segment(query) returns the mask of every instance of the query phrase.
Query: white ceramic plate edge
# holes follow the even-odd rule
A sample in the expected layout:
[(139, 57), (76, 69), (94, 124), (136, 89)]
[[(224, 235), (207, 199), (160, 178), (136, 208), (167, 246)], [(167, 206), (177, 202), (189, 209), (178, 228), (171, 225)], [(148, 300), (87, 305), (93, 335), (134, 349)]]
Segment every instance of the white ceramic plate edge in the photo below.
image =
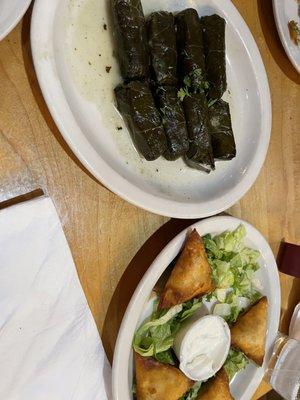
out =
[(0, 41), (4, 39), (17, 25), (18, 24), (25, 14), (30, 5), (32, 0), (24, 0), (24, 5), (16, 19), (12, 20), (9, 25), (4, 28), (4, 30), (0, 32)]
[[(280, 287), (279, 276), (275, 259), (270, 246), (260, 232), (250, 224), (245, 221), (229, 216), (216, 216), (198, 222), (185, 229), (174, 238), (167, 245), (158, 255), (144, 275), (137, 287), (129, 303), (123, 318), (116, 343), (114, 352), (112, 376), (112, 380), (113, 400), (128, 400), (130, 399), (118, 396), (118, 377), (120, 373), (124, 374), (127, 371), (123, 360), (128, 360), (131, 350), (131, 344), (133, 337), (134, 331), (145, 304), (155, 284), (171, 260), (177, 255), (185, 240), (186, 232), (192, 228), (197, 228), (201, 235), (201, 228), (206, 232), (220, 232), (238, 226), (241, 222), (245, 227), (248, 235), (255, 237), (260, 244), (259, 249), (265, 260), (268, 260), (268, 269), (270, 269), (270, 286), (275, 295), (271, 300), (273, 305), (273, 312), (270, 317), (266, 355), (263, 368), (259, 368), (251, 382), (241, 398), (236, 400), (250, 400), (262, 379), (277, 333), (279, 325), (280, 313)], [(162, 262), (166, 259), (166, 263)], [(122, 396), (125, 395), (123, 391)]]
[[(85, 137), (78, 126), (66, 99), (56, 70), (53, 45), (53, 33), (50, 25), (43, 22), (52, 14), (54, 19), (55, 10), (59, 0), (53, 0), (52, 4), (45, 7), (45, 0), (36, 0), (32, 14), (31, 37), (32, 53), (37, 76), (46, 102), (52, 116), (64, 138), (74, 153), (88, 170), (109, 189), (130, 203), (154, 213), (170, 217), (181, 218), (203, 218), (226, 210), (238, 201), (250, 188), (256, 179), (264, 162), (268, 148), (271, 130), (271, 103), (270, 92), (266, 72), (257, 46), (248, 27), (236, 9), (229, 0), (224, 0), (224, 10), (230, 14), (235, 26), (242, 32), (250, 54), (253, 69), (260, 84), (260, 93), (262, 125), (259, 147), (244, 177), (236, 187), (220, 199), (207, 202), (205, 210), (196, 203), (184, 203), (155, 196), (145, 192), (123, 178), (102, 160)], [(48, 60), (41, 58), (41, 51), (48, 51)]]
[(280, 11), (279, 2), (282, 2), (282, 0), (273, 0), (273, 8), (275, 19), (275, 21), (280, 38), (283, 46), (288, 57), (292, 64), (299, 74), (300, 74), (300, 66), (297, 62), (293, 56), (291, 51), (290, 48), (292, 45), (291, 39), (289, 37), (287, 38), (285, 34), (282, 26), (280, 22), (280, 18), (279, 15)]

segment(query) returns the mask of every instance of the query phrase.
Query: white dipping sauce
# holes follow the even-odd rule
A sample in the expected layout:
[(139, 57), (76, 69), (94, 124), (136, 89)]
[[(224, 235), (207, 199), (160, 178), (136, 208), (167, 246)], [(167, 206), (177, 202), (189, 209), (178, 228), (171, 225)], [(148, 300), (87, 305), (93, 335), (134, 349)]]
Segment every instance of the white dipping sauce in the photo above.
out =
[(225, 361), (229, 352), (231, 339), (230, 332), (228, 325), (223, 318), (215, 315), (208, 315), (195, 321), (190, 322), (183, 326), (175, 338), (174, 347), (175, 352), (180, 362), (180, 368), (184, 374), (193, 380), (198, 381), (206, 380), (211, 377), (221, 368)]

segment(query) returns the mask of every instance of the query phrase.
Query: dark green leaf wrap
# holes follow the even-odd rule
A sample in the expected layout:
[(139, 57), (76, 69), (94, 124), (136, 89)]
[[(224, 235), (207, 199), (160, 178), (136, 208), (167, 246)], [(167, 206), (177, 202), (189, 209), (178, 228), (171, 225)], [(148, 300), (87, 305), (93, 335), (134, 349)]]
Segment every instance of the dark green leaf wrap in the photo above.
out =
[(176, 36), (174, 21), (174, 17), (171, 12), (155, 12), (151, 14), (148, 23), (148, 32), (150, 53), (151, 63), (155, 79), (158, 85), (164, 86), (167, 85), (177, 86), (177, 59)]
[[(179, 71), (181, 78), (181, 85), (191, 86), (193, 90), (202, 89), (205, 81), (206, 81), (205, 72), (205, 56), (203, 43), (202, 30), (199, 17), (197, 11), (194, 9), (187, 9), (177, 14), (175, 19), (177, 28), (177, 43), (179, 63)], [(190, 84), (186, 85), (185, 79), (190, 79)]]
[(220, 99), (227, 88), (226, 75), (226, 64), (225, 41), (225, 29), (226, 23), (224, 19), (216, 14), (201, 18), (201, 22), (203, 27), (203, 32), (204, 46), (206, 58), (206, 69), (207, 79), (209, 83), (208, 98), (211, 99)]
[(157, 102), (161, 112), (163, 124), (164, 125), (167, 141), (167, 151), (164, 156), (169, 160), (174, 160), (185, 154), (189, 147), (188, 133), (187, 132), (185, 118), (183, 109), (177, 95), (177, 88), (169, 86), (164, 87), (159, 87), (156, 92)]
[(115, 88), (115, 92), (118, 108), (125, 120), (128, 126), (133, 140), (138, 151), (149, 161), (157, 159), (159, 156), (164, 154), (166, 150), (166, 139), (160, 115), (155, 105), (153, 96), (148, 84), (144, 82), (133, 81), (128, 84), (120, 85)]
[(190, 167), (199, 169), (208, 172), (215, 168), (214, 161), (211, 139), (209, 113), (206, 98), (204, 92), (202, 92), (185, 96), (183, 103), (187, 123), (187, 127), (190, 141), (189, 149), (185, 157), (185, 161)]
[(146, 78), (149, 74), (149, 55), (147, 41), (147, 31), (145, 18), (140, 0), (111, 0), (116, 38), (117, 51), (122, 75), (125, 80), (129, 80)]
[(209, 109), (210, 114), (211, 128), (213, 150), (213, 154), (216, 159), (229, 160), (236, 156), (236, 147), (232, 127), (229, 104), (222, 100), (219, 100), (212, 105)]

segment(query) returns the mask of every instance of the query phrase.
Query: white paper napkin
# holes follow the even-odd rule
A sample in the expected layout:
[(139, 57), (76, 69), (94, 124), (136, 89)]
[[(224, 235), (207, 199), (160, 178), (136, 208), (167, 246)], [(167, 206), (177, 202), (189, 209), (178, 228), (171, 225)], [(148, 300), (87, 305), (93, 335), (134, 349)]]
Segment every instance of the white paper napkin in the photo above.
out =
[(0, 211), (0, 400), (104, 400), (111, 399), (110, 388), (110, 367), (106, 358), (97, 329), (79, 281), (73, 259), (52, 201), (48, 198), (41, 198), (11, 207)]

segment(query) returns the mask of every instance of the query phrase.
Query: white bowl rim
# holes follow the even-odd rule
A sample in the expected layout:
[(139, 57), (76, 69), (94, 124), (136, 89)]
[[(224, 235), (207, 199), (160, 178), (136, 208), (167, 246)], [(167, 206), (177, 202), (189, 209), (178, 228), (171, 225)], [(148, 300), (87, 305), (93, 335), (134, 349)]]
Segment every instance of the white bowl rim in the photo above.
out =
[[(34, 64), (41, 89), (52, 116), (64, 138), (74, 153), (85, 167), (101, 182), (109, 189), (130, 203), (156, 214), (178, 218), (201, 218), (213, 215), (221, 212), (235, 204), (252, 186), (260, 171), (265, 159), (269, 144), (271, 128), (271, 101), (269, 85), (262, 59), (255, 41), (247, 25), (230, 0), (223, 0), (222, 5), (224, 12), (230, 15), (233, 24), (238, 31), (251, 59), (251, 65), (258, 83), (262, 123), (258, 148), (247, 170), (239, 183), (220, 198), (205, 202), (203, 204), (177, 201), (150, 194), (125, 179), (103, 160), (89, 142), (80, 129), (69, 106), (56, 70), (56, 65), (54, 56), (52, 23), (45, 23), (43, 16), (47, 19), (49, 14), (54, 18), (55, 10), (60, 0), (54, 0), (50, 3), (46, 0), (36, 0), (33, 11), (31, 29), (31, 42)], [(39, 54), (45, 51), (45, 46), (48, 54), (47, 61), (39, 59)]]
[[(268, 258), (268, 267), (272, 272), (272, 280), (269, 286), (273, 286), (276, 296), (271, 300), (275, 310), (271, 316), (270, 326), (272, 323), (272, 331), (268, 331), (268, 337), (269, 341), (263, 368), (258, 368), (256, 380), (249, 385), (242, 399), (250, 399), (263, 377), (267, 364), (270, 353), (278, 331), (280, 316), (280, 306), (281, 292), (277, 265), (272, 251), (268, 243), (261, 233), (249, 223), (241, 219), (230, 216), (215, 216), (197, 222), (186, 228), (172, 239), (157, 256), (148, 269), (139, 283), (129, 303), (120, 326), (114, 352), (112, 374), (112, 391), (114, 400), (123, 400), (118, 395), (118, 377), (121, 370), (124, 375), (124, 369), (126, 366), (122, 360), (124, 350), (130, 341), (129, 351), (131, 351), (131, 343), (136, 325), (143, 309), (145, 302), (149, 296), (155, 284), (172, 259), (170, 255), (174, 257), (174, 247), (177, 248), (179, 243), (183, 244), (188, 231), (194, 228), (198, 230), (201, 235), (201, 228), (207, 233), (217, 231), (208, 227), (216, 225), (222, 227), (216, 230), (220, 233), (235, 226), (236, 227), (241, 224), (245, 226), (247, 233), (246, 237), (249, 236), (255, 237), (255, 243), (259, 242), (259, 250), (265, 258)], [(162, 262), (166, 257), (167, 261)]]
[(0, 35), (0, 41), (4, 39), (17, 25), (23, 17), (28, 9), (32, 1), (33, 0), (23, 0), (24, 2), (23, 6), (21, 8), (20, 6), (20, 11), (15, 19), (11, 20), (10, 23), (2, 30), (1, 28)]
[(280, 22), (281, 21), (280, 17), (280, 13), (281, 9), (283, 3), (282, 0), (273, 0), (273, 8), (276, 26), (279, 34), (280, 39), (287, 55), (290, 61), (298, 73), (300, 74), (300, 65), (296, 60), (293, 55), (291, 51), (291, 48), (292, 44), (290, 38), (287, 38), (284, 32), (283, 27)]

